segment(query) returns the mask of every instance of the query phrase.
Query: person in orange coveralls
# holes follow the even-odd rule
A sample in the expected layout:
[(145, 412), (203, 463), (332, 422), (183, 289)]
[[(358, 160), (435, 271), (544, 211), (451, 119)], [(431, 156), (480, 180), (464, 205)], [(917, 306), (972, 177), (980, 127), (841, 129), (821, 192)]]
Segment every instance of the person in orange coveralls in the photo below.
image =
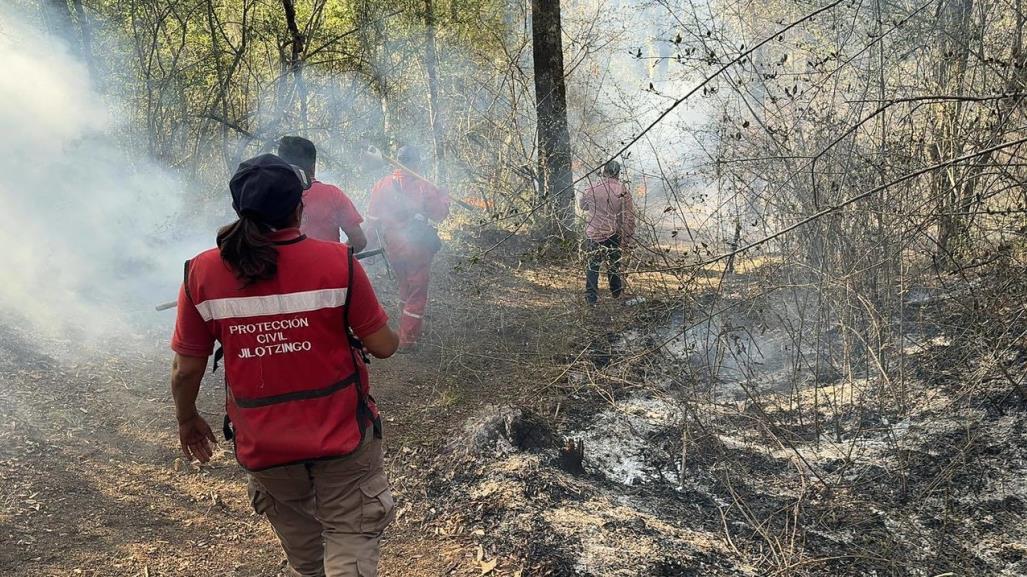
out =
[[(376, 227), (382, 237), (389, 260), (398, 280), (401, 310), (400, 329), (400, 352), (416, 349), (420, 338), (427, 304), (431, 262), (442, 244), (433, 225), (448, 217), (450, 201), (447, 191), (403, 169), (397, 169), (392, 173), (379, 180), (372, 189), (368, 214), (370, 224)], [(412, 171), (420, 171), (421, 157), (417, 148), (408, 145), (400, 148), (397, 155), (400, 163)]]

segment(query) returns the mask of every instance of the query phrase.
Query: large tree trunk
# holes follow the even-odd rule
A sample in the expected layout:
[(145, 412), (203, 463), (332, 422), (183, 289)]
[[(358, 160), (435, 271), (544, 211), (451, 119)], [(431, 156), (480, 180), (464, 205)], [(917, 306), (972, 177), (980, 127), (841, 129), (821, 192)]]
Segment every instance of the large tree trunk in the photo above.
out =
[(433, 140), (434, 173), (437, 179), (441, 181), (445, 179), (445, 153), (443, 141), (442, 114), (439, 104), (438, 91), (438, 65), (434, 8), (432, 0), (425, 0), (425, 65), (429, 95), (429, 117)]
[(571, 228), (574, 218), (574, 197), (570, 142), (568, 127), (561, 31), (560, 0), (532, 0), (532, 29), (537, 121), (538, 160), (542, 200), (552, 207), (554, 228)]

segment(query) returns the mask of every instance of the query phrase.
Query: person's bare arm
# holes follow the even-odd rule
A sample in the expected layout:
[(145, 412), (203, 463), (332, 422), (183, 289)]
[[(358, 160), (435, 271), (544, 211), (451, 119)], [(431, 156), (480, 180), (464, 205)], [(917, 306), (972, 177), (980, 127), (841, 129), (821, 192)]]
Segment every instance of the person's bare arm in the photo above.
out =
[(218, 443), (209, 426), (197, 411), (196, 402), (202, 378), (207, 366), (208, 358), (176, 354), (173, 360), (171, 376), (171, 390), (175, 405), (176, 419), (178, 423), (181, 448), (184, 456), (190, 460), (195, 459), (204, 463), (208, 461), (213, 453), (211, 444)]
[(343, 228), (343, 232), (347, 235), (347, 244), (352, 248), (355, 253), (361, 253), (367, 246), (368, 242), (367, 237), (359, 224), (350, 226), (349, 228)]
[(399, 336), (387, 324), (380, 329), (362, 339), (365, 348), (375, 357), (381, 359), (387, 358), (393, 355), (399, 347)]

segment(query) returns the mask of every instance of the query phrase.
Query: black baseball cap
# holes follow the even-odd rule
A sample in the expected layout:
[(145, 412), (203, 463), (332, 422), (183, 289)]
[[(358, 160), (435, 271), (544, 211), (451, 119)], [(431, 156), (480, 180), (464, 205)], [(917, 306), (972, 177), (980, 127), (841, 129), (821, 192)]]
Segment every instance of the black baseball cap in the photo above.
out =
[(241, 163), (230, 181), (230, 189), (233, 201), (233, 208), (239, 216), (246, 216), (272, 226), (282, 226), (295, 211), (301, 200), (303, 191), (310, 187), (310, 182), (303, 170), (272, 154), (262, 154)]

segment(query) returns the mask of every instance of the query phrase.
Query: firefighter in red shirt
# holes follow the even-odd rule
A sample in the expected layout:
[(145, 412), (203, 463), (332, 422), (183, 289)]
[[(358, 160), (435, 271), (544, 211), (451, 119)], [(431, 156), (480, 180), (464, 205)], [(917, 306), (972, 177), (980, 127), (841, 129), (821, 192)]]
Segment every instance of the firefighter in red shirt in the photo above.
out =
[[(381, 232), (389, 260), (397, 276), (401, 309), (400, 330), (400, 350), (411, 350), (417, 346), (427, 305), (431, 263), (441, 244), (434, 225), (448, 216), (450, 199), (446, 191), (404, 170), (398, 169), (376, 183), (372, 190), (367, 219)], [(412, 170), (420, 169), (420, 155), (417, 149), (409, 145), (401, 147), (397, 155), (400, 162)]]
[(370, 391), (363, 349), (382, 359), (394, 353), (399, 343), (363, 269), (345, 244), (307, 239), (300, 231), (305, 173), (274, 155), (266, 154), (242, 163), (229, 184), (238, 220), (218, 231), (217, 248), (203, 252), (185, 264), (185, 277), (178, 299), (178, 315), (171, 346), (175, 353), (171, 383), (182, 451), (187, 458), (208, 462), (216, 439), (195, 405), (200, 383), (216, 341), (221, 345), (214, 364), (223, 352), (226, 392), (225, 436), (234, 440), (236, 460), (248, 471), (251, 503), (257, 513), (266, 515), (280, 539), (293, 577), (366, 577), (376, 575), (380, 534), (394, 517), (394, 504), (383, 468), (380, 417)]
[(301, 230), (309, 238), (337, 242), (341, 242), (340, 229), (346, 234), (346, 242), (356, 252), (362, 252), (367, 244), (366, 236), (361, 226), (363, 219), (348, 196), (338, 187), (316, 180), (315, 175), (317, 152), (315, 145), (310, 141), (302, 137), (286, 136), (279, 141), (278, 156), (287, 162), (303, 169), (312, 183), (303, 196), (304, 209)]

